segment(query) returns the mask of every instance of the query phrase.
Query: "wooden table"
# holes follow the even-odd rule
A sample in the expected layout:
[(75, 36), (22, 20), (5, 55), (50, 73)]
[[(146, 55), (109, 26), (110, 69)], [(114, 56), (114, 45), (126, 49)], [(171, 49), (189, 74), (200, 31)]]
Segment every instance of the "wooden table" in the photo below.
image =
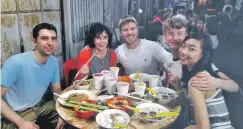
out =
[[(69, 124), (77, 128), (86, 129), (99, 129), (103, 128), (101, 127), (96, 123), (95, 119), (87, 120), (80, 119), (77, 117), (75, 115), (74, 111), (71, 109), (66, 108), (59, 104), (59, 102), (56, 102), (56, 107), (57, 111), (62, 118)], [(166, 119), (160, 122), (152, 123), (146, 123), (137, 118), (138, 117), (133, 114), (135, 113), (127, 113), (130, 115), (131, 119), (128, 125), (128, 129), (158, 129), (165, 128), (172, 124), (177, 118), (178, 116), (173, 117), (169, 117)], [(174, 111), (180, 113), (181, 109), (181, 105), (179, 104), (178, 104), (172, 108), (173, 107), (171, 107), (163, 105), (171, 111)], [(95, 93), (97, 94), (100, 91), (95, 90), (93, 84), (91, 84), (90, 90)], [(74, 89), (73, 88), (72, 86), (64, 90), (64, 92), (66, 92)]]

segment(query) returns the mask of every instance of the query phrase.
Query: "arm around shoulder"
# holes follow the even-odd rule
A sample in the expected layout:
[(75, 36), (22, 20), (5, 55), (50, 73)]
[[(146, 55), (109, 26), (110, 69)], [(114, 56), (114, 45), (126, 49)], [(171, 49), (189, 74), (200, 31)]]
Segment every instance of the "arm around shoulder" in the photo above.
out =
[(219, 80), (218, 78), (218, 86), (219, 86), (218, 88), (222, 89), (229, 92), (235, 92), (239, 91), (239, 85), (234, 81), (228, 77), (228, 76), (221, 72), (219, 72), (217, 73), (220, 78)]

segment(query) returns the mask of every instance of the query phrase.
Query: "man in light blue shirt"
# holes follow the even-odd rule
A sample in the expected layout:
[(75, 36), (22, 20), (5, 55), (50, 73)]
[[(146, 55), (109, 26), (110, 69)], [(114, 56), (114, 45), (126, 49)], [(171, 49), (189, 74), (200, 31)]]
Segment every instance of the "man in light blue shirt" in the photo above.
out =
[(33, 28), (33, 41), (35, 46), (35, 50), (15, 55), (7, 59), (4, 64), (1, 70), (1, 96), (2, 94), (1, 103), (1, 114), (3, 117), (2, 124), (2, 128), (7, 129), (17, 128), (22, 129), (54, 128), (57, 121), (57, 126), (57, 128), (61, 128), (63, 126), (63, 122), (61, 119), (57, 120), (58, 116), (55, 109), (55, 101), (42, 102), (42, 98), (50, 83), (54, 92), (59, 93), (63, 92), (61, 90), (58, 65), (57, 59), (52, 55), (56, 48), (56, 42), (57, 34), (56, 29), (53, 25), (46, 23), (41, 23)]

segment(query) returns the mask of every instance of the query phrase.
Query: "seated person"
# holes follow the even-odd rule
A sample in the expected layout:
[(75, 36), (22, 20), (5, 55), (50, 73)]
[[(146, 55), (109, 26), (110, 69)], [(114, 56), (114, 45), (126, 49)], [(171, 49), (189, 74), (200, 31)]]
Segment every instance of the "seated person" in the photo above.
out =
[(181, 64), (183, 65), (182, 68), (183, 75), (182, 76), (181, 83), (177, 78), (172, 82), (174, 86), (183, 88), (187, 97), (193, 106), (194, 112), (194, 120), (196, 124), (190, 126), (186, 129), (202, 129), (217, 128), (221, 128), (234, 129), (231, 125), (230, 119), (226, 104), (224, 98), (222, 94), (222, 89), (208, 90), (209, 91), (200, 90), (192, 85), (195, 85), (194, 80), (198, 74), (208, 74), (211, 78), (211, 83), (215, 85), (222, 85), (222, 83), (229, 85), (238, 85), (234, 81), (230, 80), (223, 80), (218, 79), (219, 77), (212, 67), (212, 42), (209, 36), (201, 32), (192, 32), (188, 34), (179, 50), (179, 55)]
[(143, 71), (143, 73), (145, 73), (153, 75), (157, 75), (158, 73), (159, 63), (162, 64), (168, 60), (171, 60), (171, 57), (169, 52), (168, 52), (160, 45), (158, 43), (143, 39), (139, 39), (138, 36), (138, 25), (136, 19), (133, 17), (128, 15), (120, 19), (119, 24), (120, 34), (123, 39), (124, 39), (125, 43), (121, 45), (115, 50), (117, 57), (118, 63), (120, 63), (123, 67), (125, 71), (125, 75), (129, 75), (138, 71)]
[(13, 129), (17, 128), (22, 129), (32, 129), (47, 128), (54, 129), (52, 128), (61, 129), (64, 123), (60, 117), (57, 124), (58, 115), (55, 108), (55, 101), (43, 101), (42, 98), (50, 83), (51, 84), (53, 92), (60, 94), (62, 92), (60, 84), (58, 61), (52, 54), (53, 54), (56, 48), (56, 44), (57, 34), (56, 28), (52, 25), (47, 23), (42, 23), (35, 26), (32, 33), (33, 35), (33, 41), (35, 46), (34, 50), (18, 54), (11, 57), (6, 60), (1, 70), (1, 96), (2, 94), (1, 103), (1, 116), (3, 117), (1, 123), (1, 128), (6, 129)]
[[(83, 78), (85, 76), (92, 76), (92, 74), (101, 72), (103, 70), (109, 70), (110, 67), (112, 67), (116, 66), (116, 56), (115, 52), (111, 49), (110, 50), (112, 43), (112, 34), (108, 27), (103, 24), (99, 23), (95, 23), (93, 24), (92, 24), (87, 35), (85, 39), (85, 48), (82, 49), (79, 54), (78, 59), (78, 60), (80, 64), (80, 68), (76, 78), (73, 80), (78, 80)], [(94, 56), (89, 62), (89, 60), (94, 54)]]

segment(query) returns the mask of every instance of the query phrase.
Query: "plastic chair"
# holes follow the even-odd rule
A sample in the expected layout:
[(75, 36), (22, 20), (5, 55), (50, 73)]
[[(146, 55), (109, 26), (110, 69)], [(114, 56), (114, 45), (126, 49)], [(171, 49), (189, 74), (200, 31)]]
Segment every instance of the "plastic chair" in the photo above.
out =
[(77, 58), (73, 58), (69, 60), (67, 60), (64, 64), (63, 68), (64, 70), (64, 79), (65, 77), (66, 86), (69, 86), (73, 80), (75, 76), (76, 72), (77, 73), (79, 65), (79, 62)]

